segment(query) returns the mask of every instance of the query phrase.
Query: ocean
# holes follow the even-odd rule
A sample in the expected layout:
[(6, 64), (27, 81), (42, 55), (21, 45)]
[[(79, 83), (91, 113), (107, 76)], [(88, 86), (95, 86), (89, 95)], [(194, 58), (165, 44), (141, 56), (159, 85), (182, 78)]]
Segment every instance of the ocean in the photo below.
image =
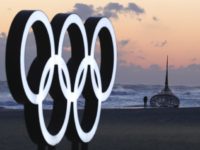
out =
[[(106, 101), (102, 103), (102, 108), (111, 109), (116, 109), (114, 108), (123, 109), (131, 108), (134, 109), (143, 108), (143, 97), (146, 96), (148, 97), (148, 104), (149, 106), (149, 101), (151, 97), (159, 92), (163, 89), (163, 86), (159, 85), (124, 85), (118, 84), (114, 86), (112, 93), (110, 96)], [(179, 97), (180, 101), (180, 106), (181, 108), (192, 107), (200, 107), (200, 86), (198, 87), (184, 86), (171, 86), (171, 89), (176, 96)], [(14, 99), (12, 97), (8, 88), (7, 83), (8, 82), (0, 82), (0, 107), (6, 109), (23, 109), (23, 105), (16, 103)], [(47, 97), (43, 104), (44, 109), (52, 109), (52, 105), (53, 99), (49, 96), (47, 96)], [(85, 99), (81, 98), (78, 101), (78, 106), (81, 110), (84, 106), (84, 100)]]

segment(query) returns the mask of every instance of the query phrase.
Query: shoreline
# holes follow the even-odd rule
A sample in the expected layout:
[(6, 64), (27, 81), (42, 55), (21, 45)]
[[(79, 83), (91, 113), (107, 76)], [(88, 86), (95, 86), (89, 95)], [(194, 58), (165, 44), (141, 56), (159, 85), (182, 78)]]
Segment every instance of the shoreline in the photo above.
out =
[[(135, 106), (128, 106), (116, 108), (111, 108), (105, 107), (107, 108), (101, 108), (101, 110), (106, 110), (104, 111), (109, 110), (131, 110), (129, 111), (134, 110), (148, 110), (146, 109), (153, 110), (174, 110), (172, 109), (177, 110), (187, 110), (191, 109), (196, 110), (200, 109), (200, 107), (180, 107), (176, 108), (172, 107), (153, 107), (149, 106), (145, 107), (142, 105), (139, 105)], [(24, 111), (24, 107), (23, 109), (10, 108), (6, 108), (2, 106), (0, 106), (0, 111)], [(43, 110), (49, 112), (47, 111), (52, 111), (52, 109), (43, 109)], [(81, 111), (85, 109), (83, 108), (79, 108), (77, 109)]]

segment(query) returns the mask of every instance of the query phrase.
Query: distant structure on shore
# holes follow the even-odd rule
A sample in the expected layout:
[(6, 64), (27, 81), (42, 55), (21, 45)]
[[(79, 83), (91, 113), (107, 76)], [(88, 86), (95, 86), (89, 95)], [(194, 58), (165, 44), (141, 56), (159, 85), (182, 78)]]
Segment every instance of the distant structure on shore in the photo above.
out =
[(178, 97), (174, 95), (170, 88), (169, 89), (168, 82), (168, 55), (167, 57), (166, 72), (165, 86), (163, 90), (159, 93), (158, 94), (153, 96), (150, 100), (150, 105), (153, 107), (179, 107), (180, 101)]

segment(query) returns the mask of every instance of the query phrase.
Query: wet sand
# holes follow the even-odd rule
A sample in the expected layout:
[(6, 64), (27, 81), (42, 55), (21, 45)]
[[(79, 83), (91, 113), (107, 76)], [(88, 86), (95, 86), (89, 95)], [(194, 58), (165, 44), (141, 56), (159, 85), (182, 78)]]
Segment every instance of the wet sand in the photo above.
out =
[[(200, 108), (191, 108), (173, 109), (163, 108), (161, 109), (138, 109), (136, 110), (132, 109), (122, 110), (118, 109), (112, 110), (103, 110), (102, 113), (101, 118), (97, 132), (95, 136), (85, 149), (94, 150), (200, 150)], [(38, 146), (34, 144), (29, 137), (26, 128), (23, 111), (9, 110), (0, 109), (0, 150), (21, 150), (25, 149), (30, 150), (36, 150)], [(60, 144), (55, 148), (58, 150), (66, 150), (79, 149), (72, 146), (71, 142), (65, 138), (64, 138)]]

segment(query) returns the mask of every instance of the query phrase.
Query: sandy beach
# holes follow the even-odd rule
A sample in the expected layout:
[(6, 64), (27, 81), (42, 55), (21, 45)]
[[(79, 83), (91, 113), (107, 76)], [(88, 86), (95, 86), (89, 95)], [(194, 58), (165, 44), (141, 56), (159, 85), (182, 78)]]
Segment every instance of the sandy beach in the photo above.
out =
[[(122, 110), (118, 109), (112, 110), (102, 110), (101, 120), (96, 134), (93, 140), (86, 146), (81, 149), (98, 150), (199, 150), (200, 146), (200, 108), (190, 108), (172, 109), (164, 108), (162, 109), (138, 109), (136, 110), (132, 109)], [(0, 109), (0, 149), (3, 150), (23, 150), (21, 149), (36, 150), (38, 146), (34, 144), (29, 137), (26, 128), (23, 111), (15, 110), (8, 110)], [(77, 147), (73, 147), (71, 143), (68, 139), (64, 138), (60, 144), (55, 148), (58, 150), (74, 149), (78, 149)]]

